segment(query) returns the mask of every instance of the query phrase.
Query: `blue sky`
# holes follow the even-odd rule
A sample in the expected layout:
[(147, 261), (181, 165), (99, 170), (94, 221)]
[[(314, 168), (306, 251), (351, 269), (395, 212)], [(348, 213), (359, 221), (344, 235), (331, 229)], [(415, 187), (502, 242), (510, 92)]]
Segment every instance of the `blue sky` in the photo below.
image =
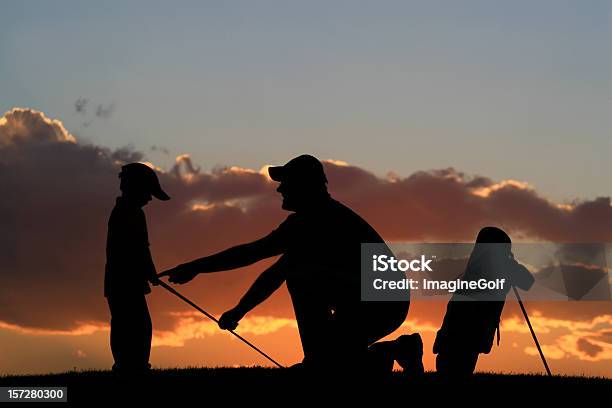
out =
[[(405, 176), (414, 171), (452, 166), (468, 173), (527, 181), (548, 197), (561, 201), (612, 194), (612, 162), (607, 158), (612, 144), (612, 3), (605, 1), (325, 1), (104, 1), (40, 1), (2, 2), (0, 13), (0, 111), (16, 106), (36, 108), (62, 121), (80, 139), (111, 147), (132, 145), (160, 164), (170, 166), (175, 155), (189, 153), (204, 170), (220, 164), (260, 168), (262, 164), (283, 162), (302, 152), (348, 161), (382, 175), (391, 170)], [(73, 104), (79, 96), (90, 99), (87, 116), (76, 114)], [(93, 116), (96, 105), (115, 105), (111, 117), (104, 119)], [(170, 155), (148, 150), (154, 145), (168, 148)]]

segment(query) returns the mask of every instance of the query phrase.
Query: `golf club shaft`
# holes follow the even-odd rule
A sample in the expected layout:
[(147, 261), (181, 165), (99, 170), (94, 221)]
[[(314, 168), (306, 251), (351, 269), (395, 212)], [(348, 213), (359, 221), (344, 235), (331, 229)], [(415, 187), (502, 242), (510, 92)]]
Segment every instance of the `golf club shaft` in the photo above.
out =
[[(209, 313), (178, 292), (173, 288), (164, 282), (160, 280), (159, 285), (184, 301), (213, 321), (219, 325), (219, 320)], [(228, 331), (259, 353), (278, 367), (283, 369), (284, 367), (268, 355), (253, 344), (244, 338), (234, 331), (228, 329)]]
[(542, 350), (533, 328), (530, 322), (528, 315), (524, 306), (521, 298), (515, 286), (513, 286), (514, 293), (519, 303), (521, 309), (531, 333), (535, 343), (544, 365), (548, 376), (553, 376), (550, 370)]

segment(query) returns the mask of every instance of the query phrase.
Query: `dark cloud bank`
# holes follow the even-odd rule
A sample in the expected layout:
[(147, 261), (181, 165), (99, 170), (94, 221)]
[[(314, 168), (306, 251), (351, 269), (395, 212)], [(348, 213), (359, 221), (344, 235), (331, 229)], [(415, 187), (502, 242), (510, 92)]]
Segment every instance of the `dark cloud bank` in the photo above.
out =
[[(0, 321), (30, 327), (66, 329), (83, 322), (106, 320), (107, 314), (102, 294), (106, 221), (118, 192), (118, 170), (124, 162), (146, 161), (143, 153), (129, 149), (111, 150), (100, 146), (80, 144), (59, 121), (50, 119), (40, 112), (14, 108), (0, 119)], [(560, 207), (524, 184), (509, 181), (497, 182), (483, 176), (469, 177), (453, 169), (416, 172), (406, 177), (381, 178), (362, 168), (328, 160), (325, 165), (332, 194), (354, 209), (370, 222), (389, 240), (448, 242), (471, 241), (482, 226), (493, 224), (506, 228), (512, 236), (541, 240), (583, 242), (612, 241), (612, 209), (608, 196)], [(265, 234), (275, 227), (287, 214), (283, 212), (273, 183), (261, 171), (231, 167), (205, 172), (193, 164), (188, 156), (180, 156), (174, 167), (160, 174), (162, 183), (173, 199), (166, 203), (153, 202), (147, 209), (152, 247), (158, 268), (162, 269)], [(231, 305), (252, 279), (259, 267), (230, 276), (221, 274), (195, 283), (185, 290), (212, 304)], [(279, 301), (266, 307), (288, 310), (287, 301)]]

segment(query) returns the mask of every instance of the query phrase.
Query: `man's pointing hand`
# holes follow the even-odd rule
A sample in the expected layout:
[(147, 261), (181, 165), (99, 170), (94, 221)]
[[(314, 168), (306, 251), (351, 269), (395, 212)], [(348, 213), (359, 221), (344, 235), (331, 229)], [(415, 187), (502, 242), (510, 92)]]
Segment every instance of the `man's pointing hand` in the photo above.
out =
[(191, 281), (194, 277), (198, 275), (198, 272), (194, 271), (186, 264), (182, 264), (170, 269), (165, 271), (157, 275), (159, 279), (160, 277), (168, 276), (171, 283), (183, 284)]

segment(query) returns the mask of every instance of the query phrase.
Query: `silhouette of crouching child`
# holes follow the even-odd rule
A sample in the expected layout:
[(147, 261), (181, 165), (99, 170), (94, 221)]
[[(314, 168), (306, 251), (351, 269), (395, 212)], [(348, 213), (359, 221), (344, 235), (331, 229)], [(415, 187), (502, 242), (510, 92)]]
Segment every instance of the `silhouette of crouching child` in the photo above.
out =
[(499, 323), (507, 294), (513, 285), (527, 291), (532, 286), (534, 279), (530, 272), (515, 260), (511, 251), (511, 238), (502, 230), (495, 227), (485, 227), (478, 234), (474, 248), (471, 254), (462, 280), (475, 281), (483, 278), (488, 280), (505, 279), (504, 287), (497, 290), (467, 290), (457, 291), (449, 301), (441, 329), (437, 333), (432, 352), (437, 355), (435, 368), (439, 374), (446, 377), (465, 377), (473, 374), (480, 353), (487, 354), (491, 351), (496, 332), (499, 345)]
[(146, 372), (150, 367), (149, 361), (152, 333), (152, 324), (145, 296), (151, 292), (149, 282), (157, 286), (158, 279), (149, 248), (148, 235), (145, 215), (142, 208), (154, 197), (164, 201), (171, 199), (161, 188), (156, 173), (146, 165), (139, 163), (132, 163), (122, 167), (120, 187), (122, 195), (116, 199), (116, 204), (109, 218), (106, 251), (106, 262), (104, 286), (104, 294), (107, 299), (111, 315), (110, 345), (114, 360), (113, 371), (124, 374), (136, 374)]

